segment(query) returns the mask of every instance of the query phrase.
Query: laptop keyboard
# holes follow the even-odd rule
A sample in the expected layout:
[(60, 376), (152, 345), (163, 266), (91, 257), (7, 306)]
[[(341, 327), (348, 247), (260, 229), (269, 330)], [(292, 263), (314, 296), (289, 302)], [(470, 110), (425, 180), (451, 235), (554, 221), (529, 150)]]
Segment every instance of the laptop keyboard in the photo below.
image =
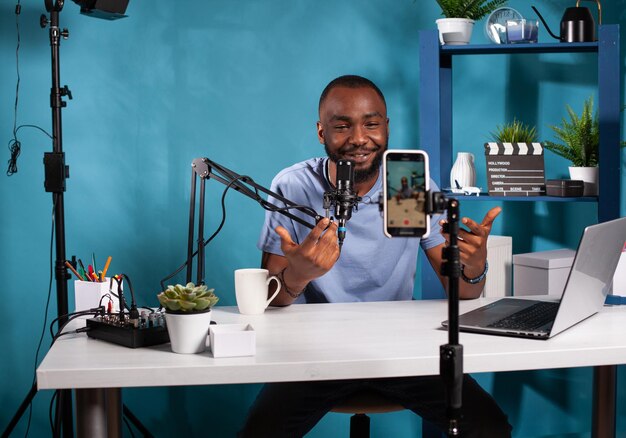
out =
[(554, 302), (540, 302), (499, 320), (487, 326), (489, 327), (527, 331), (532, 331), (537, 329), (548, 323), (553, 322), (556, 316), (559, 304)]

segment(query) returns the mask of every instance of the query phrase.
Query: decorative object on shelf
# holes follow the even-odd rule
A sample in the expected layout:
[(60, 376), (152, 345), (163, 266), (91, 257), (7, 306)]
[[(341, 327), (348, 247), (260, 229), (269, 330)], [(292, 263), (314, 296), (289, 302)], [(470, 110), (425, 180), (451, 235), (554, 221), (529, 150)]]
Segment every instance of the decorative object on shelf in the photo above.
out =
[(489, 142), (484, 145), (485, 149), (486, 165), (488, 184), (488, 191), (491, 196), (539, 196), (545, 194), (545, 175), (543, 151), (542, 144), (535, 142), (531, 143)]
[(537, 196), (545, 193), (545, 172), (542, 146), (537, 141), (537, 132), (535, 127), (526, 124), (514, 118), (512, 122), (496, 126), (496, 130), (490, 134), (496, 142), (485, 143), (485, 152), (487, 163), (487, 171), (489, 194), (493, 196)]
[[(577, 0), (576, 7), (570, 7), (566, 9), (560, 23), (560, 36), (557, 37), (551, 30), (538, 10), (533, 6), (531, 6), (542, 22), (551, 36), (561, 42), (593, 42), (597, 41), (596, 36), (596, 31), (595, 22), (589, 8), (579, 6), (581, 0)], [(598, 19), (600, 26), (602, 23), (602, 14), (600, 0), (596, 0), (598, 11)]]
[(516, 20), (508, 20), (506, 24), (506, 42), (510, 44), (527, 43), (538, 43), (538, 21), (534, 20), (518, 19)]
[(441, 19), (436, 20), (439, 31), (439, 35), (441, 44), (456, 45), (465, 45), (469, 43), (474, 23), (504, 4), (508, 0), (436, 0), (442, 11), (442, 15), (446, 17)]
[(578, 197), (583, 196), (584, 192), (584, 180), (573, 180), (562, 179), (558, 180), (546, 180), (546, 196), (567, 197)]
[(506, 35), (506, 29), (507, 21), (512, 20), (520, 20), (524, 17), (516, 10), (509, 7), (502, 7), (493, 11), (488, 17), (485, 24), (485, 34), (489, 40), (496, 44), (504, 44), (507, 42)]
[(474, 155), (467, 152), (459, 152), (450, 173), (450, 187), (454, 189), (459, 189), (461, 190), (466, 187), (475, 187), (476, 177), (474, 159)]
[(593, 115), (593, 95), (583, 103), (582, 115), (578, 116), (570, 106), (566, 106), (569, 117), (569, 121), (563, 118), (560, 126), (551, 126), (557, 138), (564, 143), (557, 143), (549, 141), (544, 142), (545, 148), (570, 161), (574, 165), (569, 168), (570, 178), (574, 180), (583, 180), (585, 184), (584, 196), (593, 196), (597, 195), (599, 137), (599, 120), (597, 112)]
[(206, 285), (197, 286), (191, 282), (184, 285), (168, 286), (166, 290), (156, 295), (160, 303), (166, 310), (165, 316), (172, 352), (186, 354), (203, 352), (206, 347), (206, 340), (208, 335), (211, 318), (211, 307), (215, 305), (219, 299), (213, 292), (213, 289), (208, 290)]

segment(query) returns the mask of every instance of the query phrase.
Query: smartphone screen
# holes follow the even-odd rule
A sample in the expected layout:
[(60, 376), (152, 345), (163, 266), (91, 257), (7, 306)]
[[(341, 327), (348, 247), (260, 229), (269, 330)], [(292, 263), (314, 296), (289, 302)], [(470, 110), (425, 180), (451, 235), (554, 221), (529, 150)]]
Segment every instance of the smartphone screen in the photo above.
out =
[(384, 232), (387, 237), (426, 237), (430, 230), (430, 222), (425, 210), (426, 204), (426, 193), (429, 187), (428, 155), (422, 150), (389, 150), (384, 153), (383, 164), (384, 178), (383, 182), (384, 200)]

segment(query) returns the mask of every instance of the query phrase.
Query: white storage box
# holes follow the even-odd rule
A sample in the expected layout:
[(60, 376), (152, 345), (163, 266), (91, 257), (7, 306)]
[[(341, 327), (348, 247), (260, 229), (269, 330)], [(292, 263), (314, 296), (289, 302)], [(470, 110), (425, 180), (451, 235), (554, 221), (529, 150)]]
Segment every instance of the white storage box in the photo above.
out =
[(561, 249), (557, 250), (520, 254), (513, 255), (514, 277), (514, 295), (518, 296), (523, 295), (534, 295), (547, 294), (560, 297), (562, 293), (575, 255), (575, 251), (568, 249)]
[(619, 262), (614, 275), (613, 282), (612, 293), (616, 295), (626, 295), (626, 243), (623, 248)]
[(210, 326), (210, 343), (212, 352), (214, 357), (254, 356), (256, 352), (256, 333), (250, 324), (219, 324)]
[(489, 268), (483, 293), (483, 297), (499, 297), (511, 295), (512, 277), (512, 236), (507, 236), (488, 235), (487, 248), (488, 253), (487, 260), (489, 264)]

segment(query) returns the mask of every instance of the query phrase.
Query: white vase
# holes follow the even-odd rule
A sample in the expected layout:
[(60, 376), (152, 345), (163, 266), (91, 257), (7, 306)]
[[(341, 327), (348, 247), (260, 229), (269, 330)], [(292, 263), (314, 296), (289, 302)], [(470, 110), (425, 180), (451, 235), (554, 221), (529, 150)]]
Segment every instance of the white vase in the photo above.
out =
[(460, 186), (461, 188), (468, 187), (475, 187), (476, 175), (473, 154), (465, 152), (457, 152), (457, 158), (450, 172), (450, 187), (454, 189)]
[(190, 354), (203, 352), (206, 348), (206, 344), (211, 318), (211, 310), (206, 312), (186, 313), (178, 313), (180, 314), (166, 312), (165, 317), (172, 350), (174, 353)]
[(598, 196), (598, 167), (569, 167), (570, 179), (575, 180), (582, 180), (584, 183), (584, 191), (583, 196)]
[(450, 45), (467, 45), (471, 37), (474, 23), (474, 20), (463, 18), (443, 18), (436, 20), (436, 22), (439, 32), (439, 37), (441, 44)]

